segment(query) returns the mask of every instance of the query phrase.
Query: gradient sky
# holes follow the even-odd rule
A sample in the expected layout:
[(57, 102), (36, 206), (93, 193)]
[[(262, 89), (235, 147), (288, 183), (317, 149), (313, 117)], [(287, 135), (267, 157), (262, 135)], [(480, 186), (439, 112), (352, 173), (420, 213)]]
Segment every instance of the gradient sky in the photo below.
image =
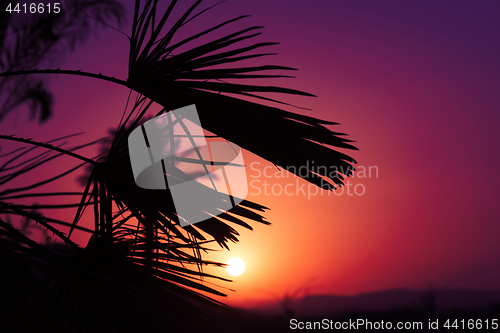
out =
[[(261, 61), (298, 68), (297, 78), (275, 83), (317, 94), (317, 98), (283, 97), (287, 101), (313, 109), (301, 112), (340, 123), (333, 130), (348, 133), (361, 151), (352, 153), (362, 167), (377, 166), (378, 177), (362, 178), (357, 174), (348, 182), (362, 185), (366, 192), (362, 196), (319, 192), (315, 195), (259, 195), (251, 188), (248, 199), (272, 208), (266, 215), (272, 226), (256, 225), (253, 232), (243, 230), (240, 242), (231, 247), (231, 251), (212, 254), (208, 258), (223, 261), (237, 255), (246, 262), (247, 271), (224, 286), (238, 290), (229, 294), (229, 304), (248, 306), (255, 301), (281, 299), (287, 292), (353, 294), (389, 288), (426, 288), (430, 282), (435, 287), (500, 289), (500, 211), (497, 190), (500, 186), (499, 170), (500, 78), (500, 3), (493, 1), (327, 1), (271, 0), (244, 1), (227, 0), (180, 34), (186, 36), (213, 23), (244, 14), (251, 14), (244, 25), (266, 25), (261, 41), (279, 41), (280, 45), (271, 48), (280, 55)], [(128, 92), (121, 87), (87, 78), (52, 77), (52, 85), (57, 97), (55, 116), (43, 126), (28, 121), (27, 113), (14, 113), (2, 123), (2, 131), (44, 140), (79, 131), (85, 131), (82, 141), (103, 136), (108, 128), (118, 123)], [(125, 37), (110, 29), (104, 29), (69, 57), (62, 68), (86, 70), (126, 78), (128, 44)], [(288, 174), (288, 178), (267, 179), (270, 184), (294, 184), (309, 186), (306, 182)], [(260, 162), (260, 169), (270, 165), (247, 152), (246, 163)], [(250, 167), (246, 173), (250, 182), (258, 172)], [(229, 277), (224, 269), (216, 273)]]

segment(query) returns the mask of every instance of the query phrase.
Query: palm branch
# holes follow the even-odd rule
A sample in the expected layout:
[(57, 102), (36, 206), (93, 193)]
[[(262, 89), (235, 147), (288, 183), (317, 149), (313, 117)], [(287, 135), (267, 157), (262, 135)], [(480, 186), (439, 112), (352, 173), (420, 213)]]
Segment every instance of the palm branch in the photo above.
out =
[[(7, 220), (0, 220), (2, 243), (13, 262), (21, 262), (12, 278), (37, 266), (46, 281), (37, 298), (49, 302), (45, 312), (62, 311), (63, 322), (58, 327), (69, 327), (76, 332), (78, 323), (84, 322), (88, 330), (152, 331), (166, 329), (177, 329), (203, 313), (187, 299), (222, 305), (207, 295), (224, 295), (216, 288), (208, 287), (204, 279), (223, 279), (203, 273), (204, 265), (223, 266), (203, 259), (202, 252), (209, 250), (210, 242), (229, 249), (229, 241), (236, 242), (239, 235), (234, 225), (252, 230), (251, 222), (269, 224), (261, 213), (267, 208), (245, 200), (229, 211), (182, 229), (169, 192), (146, 190), (136, 187), (130, 166), (127, 137), (143, 120), (154, 102), (163, 107), (161, 113), (192, 104), (196, 105), (202, 125), (205, 129), (279, 166), (288, 167), (292, 171), (309, 166), (307, 174), (295, 173), (307, 181), (326, 190), (331, 190), (343, 184), (343, 178), (353, 173), (355, 160), (337, 149), (356, 149), (342, 133), (332, 131), (327, 126), (335, 123), (284, 110), (286, 103), (269, 97), (265, 93), (312, 96), (307, 93), (287, 88), (231, 82), (244, 79), (264, 79), (286, 76), (268, 73), (295, 70), (288, 67), (273, 65), (245, 67), (239, 65), (243, 60), (261, 58), (270, 53), (255, 53), (276, 43), (257, 43), (245, 45), (260, 34), (261, 27), (249, 27), (183, 50), (194, 42), (245, 18), (244, 16), (227, 21), (179, 41), (173, 41), (178, 30), (207, 10), (195, 12), (202, 1), (197, 1), (168, 29), (164, 27), (178, 1), (173, 1), (162, 15), (157, 14), (158, 0), (137, 1), (130, 39), (129, 76), (126, 81), (99, 74), (56, 69), (39, 70), (26, 65), (0, 73), (0, 78), (32, 77), (44, 73), (88, 76), (120, 84), (138, 93), (131, 110), (127, 111), (99, 159), (77, 155), (73, 150), (21, 138), (1, 137), (52, 151), (59, 158), (65, 156), (79, 159), (88, 166), (87, 179), (79, 200), (71, 205), (77, 208), (72, 222), (61, 221), (41, 214), (30, 214), (30, 218), (51, 231), (73, 249), (69, 254), (37, 244), (21, 233)], [(15, 189), (0, 193), (1, 213), (8, 215), (28, 214), (31, 207), (12, 203), (16, 196), (30, 196), (29, 191), (55, 179), (66, 177), (73, 169), (24, 189)], [(87, 209), (93, 213), (94, 227), (88, 244), (83, 249), (71, 240), (73, 229), (85, 230), (80, 224)], [(47, 163), (56, 157), (41, 155), (21, 164), (20, 169), (7, 171), (5, 182), (37, 167), (38, 163)], [(67, 236), (52, 225), (58, 224), (71, 227)], [(179, 170), (175, 170), (175, 177), (188, 177)], [(38, 299), (32, 304), (35, 308), (41, 304)], [(42, 315), (37, 321), (42, 324), (46, 318)], [(263, 101), (274, 106), (263, 105)]]

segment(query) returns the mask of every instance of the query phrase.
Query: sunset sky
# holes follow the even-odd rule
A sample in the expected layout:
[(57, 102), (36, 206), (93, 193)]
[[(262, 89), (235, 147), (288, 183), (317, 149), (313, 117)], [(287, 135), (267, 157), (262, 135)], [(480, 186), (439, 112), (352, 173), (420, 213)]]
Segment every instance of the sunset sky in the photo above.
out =
[[(390, 288), (427, 288), (430, 282), (434, 288), (500, 289), (500, 208), (497, 190), (500, 186), (500, 137), (498, 133), (500, 122), (500, 3), (496, 1), (335, 1), (265, 0), (245, 1), (227, 0), (181, 31), (181, 38), (226, 19), (247, 14), (253, 15), (235, 26), (264, 25), (265, 29), (257, 41), (279, 41), (279, 45), (270, 47), (268, 51), (279, 53), (260, 62), (298, 68), (295, 79), (278, 79), (271, 83), (306, 91), (319, 96), (315, 98), (280, 96), (282, 100), (312, 109), (308, 111), (297, 109), (290, 110), (341, 123), (332, 130), (348, 134), (360, 151), (349, 152), (358, 162), (359, 171), (347, 181), (363, 195), (318, 190), (289, 173), (275, 178), (276, 168), (265, 169), (274, 176), (267, 179), (258, 176), (269, 164), (248, 152), (244, 154), (250, 186), (248, 199), (271, 208), (265, 215), (271, 226), (253, 224), (254, 231), (241, 230), (240, 242), (231, 246), (231, 250), (214, 253), (206, 258), (224, 262), (235, 255), (246, 263), (246, 271), (224, 287), (235, 289), (226, 300), (229, 304), (248, 306), (260, 301), (277, 300), (295, 292), (314, 294), (354, 294)], [(117, 127), (129, 90), (111, 83), (82, 77), (52, 76), (51, 86), (56, 95), (55, 115), (43, 126), (29, 120), (27, 112), (12, 113), (1, 125), (0, 132), (33, 138), (41, 141), (76, 132), (87, 132), (73, 142), (84, 142), (104, 136), (110, 127)], [(61, 67), (95, 72), (126, 79), (128, 50), (127, 38), (112, 29), (103, 29), (67, 58)], [(263, 180), (285, 187), (289, 183), (293, 195), (264, 195)], [(359, 172), (371, 166), (371, 176)], [(215, 273), (231, 278), (223, 268)], [(131, 29), (126, 25), (121, 28), (128, 34)], [(298, 190), (302, 184), (306, 194)], [(206, 7), (215, 2), (207, 0)]]

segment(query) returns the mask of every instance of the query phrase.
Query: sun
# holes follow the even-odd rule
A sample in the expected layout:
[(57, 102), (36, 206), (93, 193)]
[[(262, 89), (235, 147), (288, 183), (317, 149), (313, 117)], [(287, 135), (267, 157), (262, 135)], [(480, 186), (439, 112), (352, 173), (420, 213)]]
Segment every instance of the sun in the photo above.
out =
[(228, 267), (226, 269), (229, 274), (233, 276), (237, 276), (242, 274), (243, 273), (245, 269), (245, 265), (244, 261), (240, 258), (236, 257), (231, 257), (227, 262)]

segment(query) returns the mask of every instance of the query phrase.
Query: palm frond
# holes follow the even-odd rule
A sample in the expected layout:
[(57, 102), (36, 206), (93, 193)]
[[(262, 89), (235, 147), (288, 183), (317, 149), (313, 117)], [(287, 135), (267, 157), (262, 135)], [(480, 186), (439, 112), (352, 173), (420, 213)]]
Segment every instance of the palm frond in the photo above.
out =
[[(250, 79), (288, 76), (284, 75), (266, 74), (270, 71), (289, 71), (295, 69), (276, 65), (224, 68), (219, 66), (266, 55), (262, 53), (253, 54), (249, 52), (276, 44), (263, 42), (242, 46), (243, 42), (252, 40), (261, 33), (253, 33), (263, 27), (253, 26), (204, 43), (183, 52), (180, 48), (246, 17), (242, 16), (225, 22), (173, 43), (173, 37), (194, 12), (201, 2), (198, 1), (178, 19), (170, 29), (165, 29), (162, 23), (152, 29), (146, 22), (156, 15), (156, 1), (145, 2), (140, 15), (144, 21), (136, 27), (142, 34), (132, 34), (128, 86), (160, 104), (167, 110), (172, 110), (195, 103), (203, 128), (242, 147), (324, 189), (333, 190), (337, 185), (342, 187), (344, 177), (352, 175), (356, 161), (351, 157), (335, 149), (357, 150), (343, 133), (335, 132), (326, 127), (330, 122), (241, 99), (243, 97), (254, 97), (270, 101), (286, 104), (276, 99), (260, 95), (262, 93), (273, 93), (310, 96), (314, 95), (297, 90), (274, 86), (221, 82), (228, 79)], [(163, 14), (161, 22), (169, 18), (176, 2), (172, 1), (168, 10)], [(307, 168), (307, 173), (296, 171)]]
[[(246, 18), (242, 16), (226, 21), (176, 42), (180, 29), (207, 10), (198, 10), (202, 1), (198, 0), (176, 19), (172, 16), (178, 1), (172, 0), (163, 14), (157, 14), (159, 0), (136, 0), (129, 58), (129, 78), (125, 81), (97, 74), (63, 70), (33, 70), (37, 64), (26, 66), (26, 61), (49, 54), (61, 44), (71, 47), (82, 35), (70, 29), (80, 27), (87, 31), (88, 23), (75, 10), (69, 17), (75, 17), (75, 23), (57, 19), (41, 30), (40, 41), (33, 40), (34, 32), (21, 33), (32, 50), (9, 48), (0, 51), (0, 90), (8, 85), (18, 93), (11, 99), (4, 99), (0, 119), (22, 102), (31, 101), (42, 120), (51, 113), (51, 97), (43, 81), (33, 81), (31, 74), (52, 73), (82, 75), (106, 80), (127, 86), (138, 93), (130, 111), (124, 113), (120, 124), (102, 144), (100, 158), (89, 158), (74, 152), (87, 145), (66, 149), (60, 140), (46, 143), (4, 135), (0, 138), (33, 146), (1, 155), (7, 160), (0, 168), (0, 182), (3, 186), (33, 170), (58, 158), (69, 157), (83, 161), (80, 165), (25, 186), (11, 187), (0, 192), (0, 224), (0, 248), (6, 255), (0, 257), (0, 263), (10, 268), (9, 273), (0, 277), (9, 286), (16, 279), (38, 287), (32, 298), (11, 291), (6, 297), (13, 304), (34, 313), (35, 324), (26, 324), (29, 331), (50, 327), (60, 331), (78, 332), (82, 329), (95, 332), (155, 332), (167, 329), (175, 331), (205, 315), (194, 302), (222, 306), (213, 296), (224, 296), (219, 287), (210, 285), (205, 279), (224, 281), (229, 280), (204, 272), (206, 265), (221, 267), (225, 265), (202, 258), (212, 244), (228, 250), (231, 242), (237, 242), (239, 234), (236, 228), (252, 229), (253, 223), (269, 224), (262, 215), (267, 207), (244, 200), (228, 211), (215, 216), (202, 207), (199, 212), (207, 219), (201, 222), (182, 228), (179, 222), (185, 218), (177, 212), (169, 189), (159, 191), (143, 189), (136, 185), (130, 162), (128, 135), (146, 120), (155, 102), (163, 107), (157, 115), (195, 103), (203, 129), (240, 146), (324, 189), (342, 186), (344, 177), (351, 175), (356, 161), (342, 151), (356, 149), (343, 133), (327, 128), (335, 123), (281, 109), (286, 104), (274, 95), (314, 96), (306, 92), (279, 86), (250, 83), (246, 80), (293, 77), (285, 74), (296, 70), (290, 67), (270, 64), (246, 66), (240, 65), (244, 60), (257, 59), (273, 54), (260, 51), (277, 43), (255, 41), (263, 27), (254, 26), (225, 34), (221, 37), (209, 39), (210, 35)], [(54, 234), (70, 247), (38, 244), (10, 223), (10, 218), (28, 218)], [(85, 188), (80, 192), (43, 192), (42, 186), (64, 178), (86, 164)], [(115, 8), (116, 0), (82, 2), (80, 8), (87, 18), (93, 16), (99, 21), (113, 15), (120, 19), (120, 10), (99, 12), (99, 8)], [(64, 193), (75, 199), (70, 202), (46, 203), (35, 206), (20, 201), (27, 198), (56, 197)], [(200, 187), (212, 207), (224, 208), (228, 198), (208, 187)], [(163, 170), (163, 177), (181, 182), (192, 180), (194, 176), (175, 167)], [(69, 208), (76, 209), (72, 221), (63, 221), (41, 212)], [(76, 229), (93, 233), (88, 243), (83, 249), (70, 238)], [(208, 170), (189, 130), (183, 127), (206, 174)], [(70, 30), (68, 37), (51, 35), (56, 27)], [(5, 23), (0, 20), (0, 38), (6, 47)], [(80, 224), (89, 219), (94, 221), (93, 231)], [(69, 228), (68, 236), (53, 225)], [(185, 156), (176, 156), (177, 160), (195, 162)], [(264, 105), (254, 101), (276, 103), (279, 107)], [(62, 318), (53, 324), (54, 316), (55, 312)], [(173, 21), (172, 28), (166, 29), (166, 21)], [(185, 119), (175, 116), (181, 127)]]

